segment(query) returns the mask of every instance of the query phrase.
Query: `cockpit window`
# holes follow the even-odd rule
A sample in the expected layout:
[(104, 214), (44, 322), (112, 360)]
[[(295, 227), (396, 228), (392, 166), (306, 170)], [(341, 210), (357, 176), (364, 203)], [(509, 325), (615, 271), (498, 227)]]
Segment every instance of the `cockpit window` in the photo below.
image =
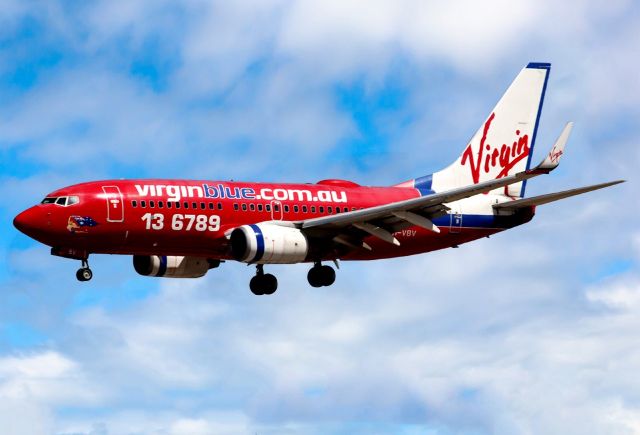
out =
[(66, 206), (70, 206), (79, 203), (79, 196), (62, 196), (60, 197), (47, 197), (42, 200), (40, 204), (54, 204), (66, 207)]

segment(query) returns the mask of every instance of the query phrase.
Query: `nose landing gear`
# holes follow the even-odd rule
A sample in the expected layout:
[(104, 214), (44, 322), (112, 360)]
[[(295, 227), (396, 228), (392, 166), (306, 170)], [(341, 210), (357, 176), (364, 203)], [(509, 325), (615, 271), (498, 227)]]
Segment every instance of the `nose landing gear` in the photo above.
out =
[(313, 267), (309, 271), (307, 277), (309, 283), (312, 287), (316, 287), (328, 286), (332, 285), (335, 281), (336, 275), (335, 270), (331, 267), (327, 265), (323, 265), (322, 266), (320, 262), (316, 262)]
[(81, 268), (77, 270), (76, 275), (77, 280), (83, 282), (88, 281), (92, 279), (93, 274), (88, 264), (88, 260), (84, 259), (83, 261), (82, 259), (82, 266)]
[(270, 295), (274, 293), (277, 289), (278, 284), (277, 279), (274, 275), (270, 274), (264, 274), (263, 265), (259, 264), (257, 267), (256, 276), (253, 277), (250, 282), (250, 288), (253, 294), (258, 295)]

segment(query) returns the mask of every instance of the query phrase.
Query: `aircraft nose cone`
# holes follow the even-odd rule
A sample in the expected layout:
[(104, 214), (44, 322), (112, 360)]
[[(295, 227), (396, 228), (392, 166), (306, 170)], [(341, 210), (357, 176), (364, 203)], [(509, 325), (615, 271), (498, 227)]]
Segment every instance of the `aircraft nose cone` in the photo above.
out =
[(18, 230), (27, 235), (31, 237), (38, 232), (38, 228), (44, 224), (39, 217), (37, 212), (36, 207), (32, 207), (17, 215), (13, 220), (13, 224)]

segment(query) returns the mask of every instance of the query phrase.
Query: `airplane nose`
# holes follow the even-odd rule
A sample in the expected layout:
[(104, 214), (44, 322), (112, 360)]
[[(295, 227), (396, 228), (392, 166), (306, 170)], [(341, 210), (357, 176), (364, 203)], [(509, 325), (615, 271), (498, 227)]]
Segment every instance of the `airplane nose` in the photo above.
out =
[(38, 211), (36, 207), (32, 207), (17, 215), (13, 220), (13, 224), (18, 230), (27, 235), (31, 237), (38, 232), (38, 230), (44, 223), (39, 215)]

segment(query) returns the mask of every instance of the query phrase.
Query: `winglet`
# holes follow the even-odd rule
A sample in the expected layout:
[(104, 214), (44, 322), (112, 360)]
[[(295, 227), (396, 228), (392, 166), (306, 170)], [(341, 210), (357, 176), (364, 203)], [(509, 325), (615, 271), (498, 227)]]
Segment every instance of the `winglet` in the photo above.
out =
[(550, 152), (545, 158), (534, 170), (548, 171), (549, 172), (556, 168), (559, 164), (561, 158), (564, 153), (564, 149), (567, 142), (570, 134), (573, 127), (573, 122), (568, 122), (559, 136)]

